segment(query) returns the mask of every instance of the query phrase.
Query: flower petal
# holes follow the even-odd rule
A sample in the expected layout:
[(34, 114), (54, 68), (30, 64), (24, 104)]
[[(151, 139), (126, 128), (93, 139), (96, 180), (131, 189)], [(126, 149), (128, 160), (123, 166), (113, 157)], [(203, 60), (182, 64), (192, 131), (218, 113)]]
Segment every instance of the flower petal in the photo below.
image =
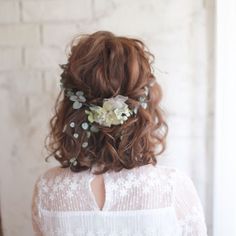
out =
[(83, 122), (81, 126), (84, 130), (87, 130), (89, 126), (90, 125), (86, 122)]
[(76, 94), (78, 97), (81, 96), (85, 95), (84, 94), (84, 92), (82, 91), (77, 91)]
[(77, 101), (78, 100), (77, 96), (73, 95), (72, 96), (71, 95), (69, 99), (72, 101)]
[(79, 96), (78, 99), (80, 102), (85, 102), (86, 100), (87, 99), (83, 96)]
[(147, 107), (147, 103), (143, 102), (142, 101), (141, 105), (145, 110)]
[(75, 122), (71, 122), (70, 125), (71, 128), (74, 128), (75, 126)]
[(88, 146), (88, 142), (83, 142), (82, 145), (83, 148), (86, 148)]
[(73, 135), (75, 139), (76, 137), (76, 140), (79, 136), (79, 134), (78, 133), (74, 133)]
[(76, 100), (73, 104), (73, 109), (78, 109), (82, 107), (82, 103), (81, 103), (77, 101)]

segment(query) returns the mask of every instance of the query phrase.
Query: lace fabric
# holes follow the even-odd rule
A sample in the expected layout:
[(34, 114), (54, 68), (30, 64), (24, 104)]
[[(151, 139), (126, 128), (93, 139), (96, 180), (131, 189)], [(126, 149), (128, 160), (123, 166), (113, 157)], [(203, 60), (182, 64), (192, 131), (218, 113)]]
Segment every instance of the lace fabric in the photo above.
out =
[(194, 186), (191, 179), (176, 169), (158, 165), (154, 166), (150, 165), (139, 167), (129, 170), (124, 169), (119, 172), (107, 172), (103, 174), (105, 189), (105, 202), (102, 210), (100, 210), (92, 193), (90, 184), (95, 176), (92, 172), (86, 171), (78, 173), (74, 173), (69, 170), (58, 167), (50, 169), (41, 175), (37, 180), (35, 184), (32, 201), (32, 221), (35, 235), (52, 236), (87, 236), (91, 235), (96, 236), (131, 235), (154, 236), (207, 236), (205, 221), (202, 206)]

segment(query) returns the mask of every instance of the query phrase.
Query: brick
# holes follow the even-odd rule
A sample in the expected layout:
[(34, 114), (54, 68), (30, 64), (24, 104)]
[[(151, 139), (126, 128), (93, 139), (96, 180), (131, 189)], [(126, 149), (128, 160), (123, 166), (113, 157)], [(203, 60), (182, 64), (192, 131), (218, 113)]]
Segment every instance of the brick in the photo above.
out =
[(26, 48), (25, 51), (25, 63), (26, 67), (30, 68), (43, 69), (54, 69), (59, 67), (58, 64), (66, 62), (65, 61), (66, 55), (64, 51), (59, 48), (54, 47), (41, 47), (37, 48)]
[(0, 41), (0, 45), (9, 46), (35, 45), (40, 43), (40, 34), (38, 25), (32, 24), (27, 25), (17, 24), (9, 25), (2, 25), (0, 28), (0, 36), (1, 34)]
[(47, 25), (43, 25), (43, 32), (42, 30), (43, 38), (43, 43), (46, 45), (56, 45), (65, 48), (65, 47), (72, 39), (74, 35), (78, 33), (77, 26), (74, 24), (45, 24)]
[(3, 81), (1, 85), (2, 88), (4, 88), (9, 91), (9, 95), (14, 93), (20, 96), (22, 95), (24, 96), (28, 95), (33, 96), (37, 93), (38, 94), (37, 90), (42, 92), (42, 78), (41, 73), (40, 71), (24, 69), (20, 68), (22, 69), (17, 69), (0, 73), (0, 80)]
[(12, 70), (14, 68), (19, 68), (21, 65), (21, 50), (17, 48), (0, 48), (0, 70)]
[(4, 1), (0, 2), (0, 23), (10, 23), (19, 22), (20, 18), (20, 16), (19, 3), (15, 1)]
[(44, 92), (49, 94), (56, 98), (57, 94), (59, 93), (61, 88), (60, 87), (60, 75), (62, 71), (60, 68), (56, 70), (50, 70), (45, 72), (44, 75)]
[(23, 1), (22, 4), (23, 21), (28, 22), (33, 22), (56, 21), (76, 21), (89, 19), (92, 17), (91, 2), (90, 0), (83, 1), (83, 4), (82, 2), (77, 0), (65, 1), (57, 0), (45, 1), (41, 0), (43, 1)]
[(96, 18), (101, 17), (105, 16), (103, 15), (108, 15), (115, 10), (116, 6), (116, 4), (112, 1), (102, 0), (98, 0), (100, 1), (93, 1), (93, 3), (94, 13)]
[[(202, 9), (201, 5), (202, 1), (184, 0), (174, 1), (160, 1), (152, 0), (148, 1), (140, 0), (134, 0), (124, 1), (118, 0), (110, 1), (102, 0), (100, 1), (94, 1), (94, 14), (98, 19), (97, 24), (98, 28), (104, 28), (111, 30), (115, 29), (115, 32), (118, 34), (138, 35), (142, 36), (148, 33), (153, 37), (159, 35), (164, 31), (168, 30), (169, 31), (179, 29), (183, 27), (189, 27), (189, 25), (192, 21), (192, 17), (198, 14)], [(124, 20), (125, 24), (121, 24), (121, 20)], [(126, 20), (126, 15), (128, 18), (132, 20)]]

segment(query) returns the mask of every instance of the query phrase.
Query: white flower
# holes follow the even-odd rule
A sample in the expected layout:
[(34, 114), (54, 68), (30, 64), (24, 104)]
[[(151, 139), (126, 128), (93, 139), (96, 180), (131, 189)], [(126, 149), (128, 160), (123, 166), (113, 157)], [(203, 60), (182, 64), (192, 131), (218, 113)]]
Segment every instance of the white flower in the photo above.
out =
[(121, 95), (117, 95), (116, 97), (108, 98), (104, 99), (103, 105), (102, 107), (93, 105), (89, 107), (90, 111), (86, 109), (85, 113), (88, 114), (88, 119), (91, 123), (96, 122), (100, 124), (101, 125), (110, 127), (112, 125), (116, 125), (123, 124), (123, 122), (127, 120), (129, 116), (133, 113), (128, 107), (128, 105), (124, 102), (129, 98)]

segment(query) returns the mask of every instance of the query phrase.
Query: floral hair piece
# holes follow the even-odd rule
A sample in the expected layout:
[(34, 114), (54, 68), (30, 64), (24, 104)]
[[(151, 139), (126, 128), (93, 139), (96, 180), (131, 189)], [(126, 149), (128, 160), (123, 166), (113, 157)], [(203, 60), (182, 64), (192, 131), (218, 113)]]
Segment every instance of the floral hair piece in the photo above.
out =
[[(139, 105), (132, 109), (127, 106), (129, 105), (125, 102), (129, 99), (127, 96), (119, 95), (109, 98), (104, 98), (102, 106), (92, 104), (88, 104), (83, 91), (77, 90), (70, 88), (65, 87), (62, 78), (61, 81), (61, 89), (63, 89), (66, 97), (68, 97), (71, 102), (72, 100), (72, 108), (76, 110), (80, 110), (83, 106), (87, 107), (84, 114), (87, 114), (87, 121), (84, 121), (81, 125), (82, 130), (86, 132), (87, 139), (81, 145), (82, 148), (88, 148), (88, 140), (91, 135), (91, 132), (98, 133), (99, 129), (96, 123), (100, 125), (100, 126), (111, 127), (111, 125), (120, 125), (124, 123), (132, 114), (136, 115), (138, 110), (140, 106), (146, 109), (147, 107), (147, 102), (149, 91), (148, 86), (144, 86), (144, 95), (139, 97)], [(77, 165), (78, 161), (76, 157), (72, 157), (69, 161), (70, 165), (75, 166)], [(75, 140), (79, 138), (80, 134), (78, 131), (73, 132), (72, 138)], [(72, 120), (69, 124), (70, 128), (75, 130), (77, 124)], [(152, 87), (153, 84), (148, 85)], [(122, 135), (120, 138), (122, 139)]]
[(89, 107), (89, 110), (85, 110), (85, 113), (88, 114), (88, 119), (90, 123), (96, 122), (103, 126), (111, 127), (111, 125), (116, 125), (123, 124), (133, 113), (133, 111), (129, 109), (127, 104), (124, 102), (129, 98), (121, 95), (116, 95), (118, 96), (114, 97), (107, 99), (107, 98), (103, 100), (103, 106), (101, 107), (102, 106), (93, 105)]
[[(72, 108), (78, 110), (84, 105), (89, 108), (84, 113), (88, 115), (88, 120), (91, 124), (95, 122), (102, 126), (111, 127), (111, 125), (118, 125), (122, 124), (133, 114), (137, 114), (138, 109), (140, 104), (145, 110), (147, 107), (147, 99), (149, 92), (149, 90), (147, 86), (144, 87), (145, 93), (144, 91), (144, 96), (139, 97), (139, 105), (134, 108), (135, 109), (130, 109), (125, 102), (128, 100), (128, 96), (119, 95), (109, 98), (104, 98), (102, 107), (97, 105), (91, 104), (86, 103), (86, 99), (83, 91), (76, 90), (74, 93), (72, 89), (67, 89), (61, 84), (63, 89), (65, 89), (65, 95), (70, 98), (68, 99), (73, 102)], [(71, 125), (74, 127), (74, 121)], [(85, 122), (86, 126), (89, 124)]]

